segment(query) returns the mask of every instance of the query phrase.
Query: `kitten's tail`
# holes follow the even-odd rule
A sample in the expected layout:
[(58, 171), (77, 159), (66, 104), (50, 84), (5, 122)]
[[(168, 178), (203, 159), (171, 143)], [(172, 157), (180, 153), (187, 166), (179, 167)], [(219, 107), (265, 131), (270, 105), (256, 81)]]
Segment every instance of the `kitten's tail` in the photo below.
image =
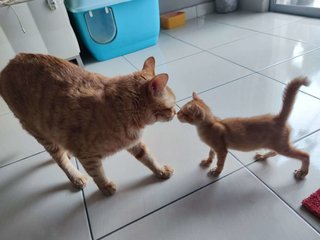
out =
[(306, 86), (310, 86), (310, 82), (307, 77), (297, 77), (290, 82), (285, 89), (283, 95), (283, 104), (282, 108), (280, 112), (276, 117), (276, 121), (281, 124), (285, 124), (292, 110), (295, 99), (299, 89), (302, 85)]

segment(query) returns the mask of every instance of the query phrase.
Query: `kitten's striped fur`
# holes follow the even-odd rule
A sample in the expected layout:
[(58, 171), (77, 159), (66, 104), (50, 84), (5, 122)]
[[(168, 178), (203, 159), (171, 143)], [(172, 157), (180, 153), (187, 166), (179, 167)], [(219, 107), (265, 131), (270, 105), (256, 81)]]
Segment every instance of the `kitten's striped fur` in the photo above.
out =
[(196, 126), (201, 140), (210, 147), (209, 157), (201, 162), (202, 165), (208, 167), (212, 163), (215, 153), (217, 154), (217, 166), (211, 170), (211, 173), (220, 174), (223, 169), (228, 148), (243, 151), (250, 151), (264, 148), (273, 150), (264, 155), (258, 154), (254, 157), (259, 160), (274, 156), (278, 153), (282, 155), (301, 160), (302, 164), (300, 169), (295, 171), (295, 177), (300, 179), (308, 174), (309, 162), (309, 154), (293, 147), (290, 142), (290, 134), (291, 130), (287, 122), (290, 113), (293, 107), (294, 101), (299, 89), (302, 85), (309, 86), (309, 79), (302, 77), (298, 77), (291, 81), (287, 86), (284, 92), (283, 101), (283, 106), (279, 114), (275, 115), (270, 114), (247, 118), (234, 118), (220, 119), (214, 116), (208, 106), (193, 92), (193, 100), (185, 104), (177, 114), (178, 118), (181, 122), (186, 122)]

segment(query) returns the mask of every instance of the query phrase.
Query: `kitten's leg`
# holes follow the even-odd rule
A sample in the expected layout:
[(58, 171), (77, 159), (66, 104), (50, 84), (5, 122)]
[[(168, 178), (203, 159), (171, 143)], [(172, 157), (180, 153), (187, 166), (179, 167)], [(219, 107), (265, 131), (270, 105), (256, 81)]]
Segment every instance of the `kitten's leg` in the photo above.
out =
[(79, 160), (86, 171), (93, 179), (96, 184), (102, 193), (108, 196), (114, 194), (116, 191), (116, 185), (110, 180), (106, 177), (104, 171), (101, 159), (101, 157), (88, 157), (84, 158), (79, 158)]
[(213, 150), (211, 149), (210, 149), (208, 158), (201, 161), (200, 164), (202, 167), (209, 167), (211, 164), (213, 160), (215, 154)]
[(68, 152), (64, 150), (59, 146), (48, 141), (40, 137), (36, 137), (37, 141), (41, 144), (43, 145), (46, 150), (52, 157), (57, 163), (61, 169), (62, 169), (73, 184), (75, 187), (81, 189), (85, 187), (87, 182), (87, 177), (79, 171), (73, 165), (70, 161), (68, 154)]
[(273, 151), (271, 151), (265, 154), (261, 154), (257, 153), (254, 158), (254, 160), (258, 161), (262, 160), (266, 160), (267, 158), (272, 157), (277, 155), (277, 152)]
[(130, 153), (138, 160), (141, 162), (151, 170), (157, 177), (165, 179), (169, 178), (172, 174), (173, 173), (173, 169), (169, 166), (166, 165), (162, 166), (159, 164), (149, 151), (147, 147), (144, 143), (140, 142), (138, 144), (131, 148), (126, 150)]
[(215, 148), (217, 155), (217, 163), (216, 167), (212, 168), (214, 169), (211, 169), (209, 173), (215, 176), (219, 175), (222, 172), (224, 165), (227, 154), (228, 153), (226, 149), (219, 149), (219, 151), (216, 149)]
[(288, 148), (279, 150), (278, 151), (279, 154), (292, 158), (298, 159), (302, 161), (301, 168), (297, 170), (294, 171), (294, 174), (295, 178), (299, 179), (303, 179), (308, 173), (310, 159), (309, 161), (309, 154), (305, 152), (295, 148), (291, 146), (288, 146)]

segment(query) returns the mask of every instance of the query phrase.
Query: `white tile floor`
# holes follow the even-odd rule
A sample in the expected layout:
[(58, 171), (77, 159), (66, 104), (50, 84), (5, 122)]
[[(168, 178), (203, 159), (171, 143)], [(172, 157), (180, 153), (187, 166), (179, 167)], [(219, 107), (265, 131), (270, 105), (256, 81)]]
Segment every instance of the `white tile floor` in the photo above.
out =
[(87, 64), (86, 69), (110, 76), (129, 73), (139, 69), (147, 56), (154, 55), (157, 60), (157, 72), (167, 72), (170, 77), (169, 84), (176, 93), (179, 105), (183, 104), (193, 91), (198, 92), (211, 107), (214, 113), (219, 117), (249, 116), (271, 112), (275, 113), (280, 109), (282, 92), (287, 82), (296, 75), (308, 75), (312, 82), (310, 87), (301, 89), (289, 121), (293, 128), (293, 139), (298, 147), (309, 152), (311, 156), (310, 172), (306, 179), (299, 182), (294, 180), (292, 172), (299, 166), (299, 162), (282, 156), (274, 157), (263, 163), (252, 161), (253, 153), (231, 152), (228, 157), (225, 169), (219, 178), (209, 178), (206, 170), (198, 166), (199, 161), (207, 155), (208, 148), (200, 142), (193, 127), (179, 123), (176, 119), (169, 123), (156, 124), (147, 128), (144, 135), (145, 140), (161, 163), (167, 163), (175, 167), (175, 174), (168, 181), (160, 181), (153, 177), (148, 170), (125, 152), (118, 153), (104, 162), (106, 173), (118, 184), (118, 193), (108, 198), (100, 194), (92, 180), (84, 191), (77, 191), (73, 189), (65, 176), (35, 140), (23, 131), (4, 103), (0, 102), (0, 240), (25, 239), (35, 240), (42, 239), (115, 239), (119, 240), (132, 239), (258, 239), (307, 240), (320, 239), (320, 221), (301, 207), (301, 200), (320, 187), (320, 65), (320, 20), (273, 13), (254, 13), (238, 12), (233, 14), (211, 15), (188, 21), (184, 27), (170, 31), (163, 31), (156, 46), (109, 61)]

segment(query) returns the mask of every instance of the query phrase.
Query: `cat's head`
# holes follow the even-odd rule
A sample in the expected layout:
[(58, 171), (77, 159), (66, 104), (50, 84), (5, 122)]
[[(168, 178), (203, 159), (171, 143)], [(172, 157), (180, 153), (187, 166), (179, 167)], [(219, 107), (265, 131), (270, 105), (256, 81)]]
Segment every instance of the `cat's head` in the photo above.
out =
[(187, 103), (181, 108), (177, 114), (177, 116), (180, 122), (184, 122), (195, 125), (200, 122), (204, 120), (206, 116), (210, 113), (210, 110), (208, 106), (204, 103), (202, 99), (200, 99), (198, 95), (197, 95), (194, 91), (192, 95), (193, 99)]
[(147, 93), (147, 97), (149, 112), (149, 118), (148, 123), (151, 124), (158, 121), (163, 122), (172, 120), (176, 113), (175, 106), (176, 98), (173, 92), (167, 85), (169, 77), (167, 73), (162, 73), (155, 76), (155, 61), (154, 57), (149, 57), (144, 63), (143, 68), (141, 72), (142, 76), (147, 80), (145, 84), (145, 88)]

